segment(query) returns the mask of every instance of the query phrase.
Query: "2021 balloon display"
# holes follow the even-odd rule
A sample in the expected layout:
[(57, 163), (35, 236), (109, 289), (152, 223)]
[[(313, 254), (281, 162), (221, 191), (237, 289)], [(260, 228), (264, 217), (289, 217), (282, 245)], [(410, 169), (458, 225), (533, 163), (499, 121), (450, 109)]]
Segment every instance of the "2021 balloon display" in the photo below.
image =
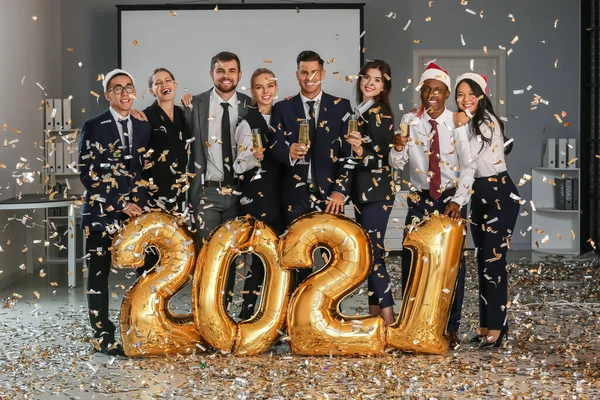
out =
[[(286, 317), (292, 353), (303, 355), (381, 355), (386, 345), (405, 351), (444, 355), (449, 349), (444, 333), (453, 297), (465, 236), (465, 226), (440, 215), (431, 215), (407, 235), (404, 243), (414, 255), (410, 275), (397, 321), (387, 328), (380, 316), (347, 316), (340, 313), (339, 303), (362, 283), (372, 268), (372, 248), (368, 236), (358, 224), (344, 216), (313, 212), (295, 220), (280, 239), (265, 224), (251, 217), (240, 218), (226, 222), (212, 232), (196, 260), (195, 244), (186, 227), (178, 223), (177, 218), (160, 212), (152, 212), (128, 222), (113, 241), (113, 264), (117, 267), (137, 267), (143, 264), (144, 246), (156, 246), (160, 254), (160, 262), (128, 290), (122, 305), (121, 328), (124, 350), (128, 356), (189, 353), (194, 346), (205, 348), (209, 346), (239, 355), (255, 355), (263, 352), (273, 345), (285, 327)], [(257, 254), (265, 266), (265, 279), (260, 303), (251, 319), (237, 323), (227, 314), (223, 296), (231, 263), (238, 256), (250, 252)], [(312, 275), (290, 294), (290, 269), (313, 267), (313, 251), (318, 247), (326, 248), (330, 255), (327, 265)], [(193, 315), (173, 315), (168, 308), (169, 299), (187, 283), (193, 274)]]

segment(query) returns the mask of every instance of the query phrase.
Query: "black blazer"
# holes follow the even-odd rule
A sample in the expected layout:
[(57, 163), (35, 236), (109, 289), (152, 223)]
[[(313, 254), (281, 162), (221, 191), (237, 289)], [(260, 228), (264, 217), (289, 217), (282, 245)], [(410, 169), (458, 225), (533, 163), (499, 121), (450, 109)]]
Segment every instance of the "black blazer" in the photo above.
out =
[(84, 122), (80, 141), (78, 161), (81, 181), (86, 190), (81, 222), (81, 229), (87, 227), (93, 231), (104, 231), (108, 225), (123, 221), (128, 217), (122, 211), (125, 202), (134, 202), (142, 208), (147, 205), (148, 198), (146, 188), (142, 186), (143, 154), (137, 150), (146, 148), (150, 134), (150, 124), (132, 118), (133, 132), (132, 159), (127, 159), (124, 153), (116, 123), (109, 110), (103, 113)]
[[(154, 150), (147, 160), (153, 163), (151, 167), (145, 170), (143, 175), (146, 180), (152, 179), (155, 186), (149, 188), (149, 194), (154, 201), (160, 197), (164, 197), (168, 200), (175, 200), (175, 202), (164, 201), (160, 202), (170, 211), (177, 205), (182, 213), (182, 204), (185, 200), (185, 192), (182, 192), (186, 184), (182, 178), (186, 172), (186, 167), (188, 163), (188, 154), (186, 148), (186, 140), (191, 137), (185, 120), (183, 111), (178, 107), (174, 107), (174, 120), (172, 122), (156, 101), (144, 110), (151, 127), (151, 133), (146, 150)], [(168, 153), (164, 157), (160, 157), (164, 152)]]
[(352, 158), (353, 169), (348, 169), (349, 179), (351, 183), (351, 199), (354, 204), (359, 204), (393, 199), (393, 183), (392, 169), (389, 164), (388, 159), (394, 132), (391, 110), (381, 103), (375, 102), (359, 119), (359, 131), (363, 138), (368, 138), (366, 143), (363, 143), (363, 154), (361, 158), (356, 157)]
[[(311, 162), (315, 169), (317, 189), (323, 201), (335, 190), (346, 195), (346, 171), (344, 167), (344, 161), (350, 154), (350, 147), (344, 138), (347, 133), (348, 121), (343, 119), (347, 114), (352, 112), (350, 102), (346, 99), (339, 98), (323, 93), (320, 106), (315, 141), (312, 145), (313, 154)], [(273, 154), (276, 160), (284, 166), (283, 176), (284, 188), (284, 202), (285, 206), (295, 204), (298, 197), (297, 190), (297, 183), (307, 180), (307, 172), (301, 173), (302, 167), (298, 164), (291, 166), (289, 156), (289, 148), (290, 144), (298, 141), (300, 121), (306, 118), (303, 104), (300, 95), (298, 94), (290, 99), (283, 100), (274, 106), (271, 124), (276, 130)], [(304, 172), (308, 169), (304, 166)]]
[(265, 149), (263, 159), (260, 163), (260, 179), (254, 179), (259, 169), (258, 165), (242, 174), (239, 178), (239, 185), (241, 193), (240, 200), (240, 215), (244, 215), (248, 214), (267, 223), (271, 223), (281, 218), (281, 167), (278, 162), (274, 159), (271, 148), (274, 142), (274, 135), (264, 118), (257, 108), (250, 108), (249, 106), (247, 115), (243, 118), (249, 125), (251, 129), (259, 129), (262, 137), (263, 145)]

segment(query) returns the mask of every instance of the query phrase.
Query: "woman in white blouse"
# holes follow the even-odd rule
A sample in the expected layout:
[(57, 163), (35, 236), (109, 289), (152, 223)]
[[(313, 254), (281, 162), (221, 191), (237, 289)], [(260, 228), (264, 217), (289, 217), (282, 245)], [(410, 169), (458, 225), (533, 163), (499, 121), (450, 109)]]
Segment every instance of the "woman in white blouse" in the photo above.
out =
[(511, 151), (512, 144), (504, 134), (504, 125), (494, 112), (491, 101), (487, 95), (487, 80), (484, 76), (473, 73), (466, 73), (457, 78), (455, 97), (458, 107), (461, 111), (453, 115), (456, 129), (468, 134), (475, 176), (471, 205), (472, 234), (475, 246), (479, 280), (479, 307), (480, 323), (479, 338), (482, 348), (499, 347), (508, 330), (507, 317), (508, 286), (507, 282), (506, 255), (517, 218), (519, 213), (518, 192), (507, 171), (505, 156)]

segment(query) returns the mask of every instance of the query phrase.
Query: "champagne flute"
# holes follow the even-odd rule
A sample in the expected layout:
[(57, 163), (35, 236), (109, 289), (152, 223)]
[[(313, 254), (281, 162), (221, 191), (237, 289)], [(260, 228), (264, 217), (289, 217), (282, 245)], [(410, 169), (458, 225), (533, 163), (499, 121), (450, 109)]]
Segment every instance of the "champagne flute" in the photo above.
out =
[(352, 132), (353, 131), (358, 131), (358, 120), (356, 115), (355, 114), (351, 114), (348, 123), (348, 133)]
[(256, 129), (252, 129), (252, 149), (255, 150), (262, 149), (263, 147), (262, 137), (259, 129), (255, 128)]
[(309, 125), (308, 120), (303, 120), (300, 125), (300, 127), (298, 139), (298, 143), (304, 145), (309, 145), (310, 143), (309, 130)]

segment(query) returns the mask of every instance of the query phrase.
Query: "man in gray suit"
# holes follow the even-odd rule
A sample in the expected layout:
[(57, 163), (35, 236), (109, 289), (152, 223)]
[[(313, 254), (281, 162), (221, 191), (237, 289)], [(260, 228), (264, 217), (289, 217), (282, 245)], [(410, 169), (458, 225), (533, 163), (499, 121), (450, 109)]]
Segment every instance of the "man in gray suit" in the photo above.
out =
[(200, 246), (213, 229), (222, 223), (238, 216), (237, 178), (234, 174), (233, 163), (237, 155), (238, 147), (235, 141), (234, 133), (239, 120), (245, 116), (251, 100), (247, 95), (237, 92), (236, 88), (242, 74), (239, 58), (234, 53), (223, 51), (212, 57), (210, 75), (215, 86), (204, 93), (193, 96), (190, 103), (188, 94), (182, 100), (187, 107), (184, 107), (185, 117), (195, 140), (191, 145), (192, 156), (189, 171), (196, 176), (191, 180), (188, 195), (188, 201), (193, 206), (197, 240)]
[[(238, 122), (247, 114), (247, 107), (252, 103), (249, 96), (235, 91), (242, 74), (239, 57), (235, 54), (225, 51), (212, 57), (210, 75), (215, 86), (204, 93), (193, 96), (190, 103), (189, 94), (183, 97), (185, 119), (195, 140), (191, 144), (191, 161), (187, 171), (196, 175), (191, 180), (188, 195), (188, 201), (193, 207), (193, 225), (196, 230), (197, 245), (201, 246), (212, 230), (224, 222), (238, 216), (239, 201), (237, 189), (237, 177), (234, 172), (233, 163), (236, 158), (238, 149), (234, 134)], [(231, 267), (225, 296), (226, 304), (230, 304), (235, 276), (235, 268)]]

